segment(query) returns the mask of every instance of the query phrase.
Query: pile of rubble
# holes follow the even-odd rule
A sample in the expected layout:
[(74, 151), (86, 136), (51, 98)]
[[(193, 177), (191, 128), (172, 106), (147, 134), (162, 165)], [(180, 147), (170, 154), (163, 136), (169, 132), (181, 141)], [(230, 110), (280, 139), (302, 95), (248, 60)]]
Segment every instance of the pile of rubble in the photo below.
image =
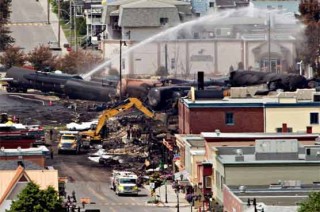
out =
[(134, 124), (129, 122), (124, 126), (118, 121), (122, 119), (120, 118), (108, 122), (108, 126), (116, 130), (110, 132), (109, 137), (103, 141), (103, 148), (94, 153), (89, 156), (90, 160), (97, 162), (110, 169), (133, 171), (138, 175), (142, 176), (146, 174), (148, 169), (156, 169), (162, 161), (160, 160), (164, 157), (164, 153), (161, 151), (162, 141), (164, 137), (168, 136), (168, 132), (163, 123), (155, 122), (143, 122), (137, 123), (135, 120)]

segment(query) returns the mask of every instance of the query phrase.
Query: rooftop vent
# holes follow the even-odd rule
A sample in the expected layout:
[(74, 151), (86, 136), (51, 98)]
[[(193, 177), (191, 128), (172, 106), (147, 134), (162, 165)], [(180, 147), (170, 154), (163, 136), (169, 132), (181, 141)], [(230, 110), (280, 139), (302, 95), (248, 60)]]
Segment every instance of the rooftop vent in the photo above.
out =
[(23, 167), (24, 168), (25, 167), (23, 161), (17, 161), (17, 165)]
[(235, 161), (244, 161), (244, 159), (243, 150), (241, 149), (237, 149), (236, 152)]
[(246, 186), (241, 185), (240, 187), (239, 185), (239, 189), (240, 193), (245, 193), (246, 191)]
[(216, 129), (215, 132), (217, 136), (219, 136), (221, 132), (220, 131), (219, 129)]

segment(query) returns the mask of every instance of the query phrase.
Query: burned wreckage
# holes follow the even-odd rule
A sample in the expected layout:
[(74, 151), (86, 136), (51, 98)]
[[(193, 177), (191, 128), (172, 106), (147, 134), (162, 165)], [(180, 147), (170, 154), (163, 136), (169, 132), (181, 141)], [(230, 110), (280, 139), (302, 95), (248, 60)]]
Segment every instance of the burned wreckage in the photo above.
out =
[(245, 71), (231, 71), (229, 78), (225, 78), (204, 80), (204, 72), (198, 72), (198, 80), (184, 80), (172, 78), (167, 78), (158, 80), (140, 79), (122, 79), (122, 89), (113, 81), (103, 80), (85, 81), (78, 75), (74, 75), (51, 72), (40, 72), (18, 67), (12, 67), (7, 72), (6, 78), (11, 79), (7, 81), (7, 92), (27, 92), (28, 89), (35, 89), (44, 92), (52, 92), (74, 99), (80, 99), (107, 102), (118, 94), (121, 89), (123, 96), (140, 98), (149, 105), (152, 109), (158, 110), (168, 109), (172, 108), (177, 99), (188, 94), (191, 87), (198, 86), (198, 90), (203, 90), (197, 94), (199, 98), (223, 98), (224, 91), (231, 87), (240, 87), (260, 85), (264, 84), (267, 85), (267, 90), (263, 93), (267, 94), (270, 91), (281, 89), (285, 91), (294, 91), (300, 88), (313, 88), (318, 87), (316, 80), (307, 80), (304, 76), (292, 74), (280, 74), (269, 72)]

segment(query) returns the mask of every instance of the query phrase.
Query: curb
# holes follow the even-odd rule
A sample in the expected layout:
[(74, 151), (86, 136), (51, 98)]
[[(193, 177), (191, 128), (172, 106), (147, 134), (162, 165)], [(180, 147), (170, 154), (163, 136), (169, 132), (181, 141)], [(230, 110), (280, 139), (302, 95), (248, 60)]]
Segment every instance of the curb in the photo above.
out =
[[(161, 202), (160, 202), (157, 204), (151, 203), (147, 203), (146, 201), (145, 205), (148, 206), (155, 207), (170, 208), (175, 208), (177, 207), (175, 203), (175, 205), (165, 205), (165, 203)], [(190, 204), (179, 204), (180, 209), (181, 208), (190, 207)]]

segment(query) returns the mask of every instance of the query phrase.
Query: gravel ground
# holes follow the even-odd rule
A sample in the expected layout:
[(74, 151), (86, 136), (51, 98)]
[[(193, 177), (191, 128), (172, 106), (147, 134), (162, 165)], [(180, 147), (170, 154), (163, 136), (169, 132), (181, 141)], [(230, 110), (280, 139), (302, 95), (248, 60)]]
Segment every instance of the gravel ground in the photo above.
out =
[[(36, 93), (32, 94), (10, 94), (0, 90), (0, 113), (6, 113), (9, 115), (15, 116), (19, 118), (21, 123), (26, 124), (40, 124), (46, 126), (63, 126), (68, 123), (77, 121), (81, 122), (90, 121), (98, 117), (101, 112), (90, 112), (87, 110), (88, 106), (91, 106), (98, 103), (94, 102), (75, 100), (66, 100), (60, 99), (54, 96), (48, 96), (40, 95)], [(76, 103), (76, 109), (73, 107)]]

